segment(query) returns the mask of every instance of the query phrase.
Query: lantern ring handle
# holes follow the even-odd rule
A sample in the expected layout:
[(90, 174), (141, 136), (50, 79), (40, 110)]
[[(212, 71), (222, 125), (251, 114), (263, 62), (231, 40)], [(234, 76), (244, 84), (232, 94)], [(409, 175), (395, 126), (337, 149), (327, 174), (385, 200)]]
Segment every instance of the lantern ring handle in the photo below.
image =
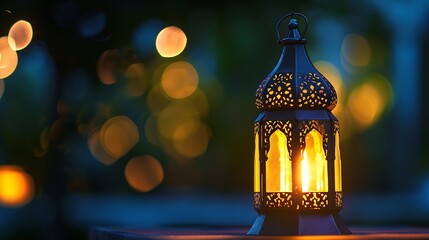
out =
[(306, 25), (305, 26), (304, 31), (301, 38), (304, 38), (305, 34), (307, 30), (308, 24), (308, 19), (305, 17), (306, 16), (300, 13), (292, 12), (282, 17), (278, 22), (276, 28), (278, 38), (278, 42), (281, 42), (281, 40), (279, 28), (281, 24), (286, 18), (291, 17), (291, 19), (296, 15), (302, 17), (305, 21)]

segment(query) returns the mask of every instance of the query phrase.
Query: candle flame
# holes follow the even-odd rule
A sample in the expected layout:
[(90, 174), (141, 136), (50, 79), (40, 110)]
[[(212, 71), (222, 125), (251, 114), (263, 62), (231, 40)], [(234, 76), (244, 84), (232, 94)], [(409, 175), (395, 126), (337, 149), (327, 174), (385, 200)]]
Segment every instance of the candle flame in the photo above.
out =
[(301, 162), (301, 174), (302, 192), (328, 192), (328, 187), (327, 164), (325, 153), (323, 147), (323, 139), (321, 134), (317, 130), (313, 129), (306, 136), (306, 147), (302, 153), (303, 159)]

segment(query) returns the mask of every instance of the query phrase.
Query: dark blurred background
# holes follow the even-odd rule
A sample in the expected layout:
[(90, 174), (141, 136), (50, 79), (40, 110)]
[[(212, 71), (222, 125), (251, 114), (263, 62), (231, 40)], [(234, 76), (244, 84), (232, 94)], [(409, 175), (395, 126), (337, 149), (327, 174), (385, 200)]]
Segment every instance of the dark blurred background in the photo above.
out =
[[(425, 0), (359, 1), (332, 1), (310, 0), (254, 3), (245, 1), (225, 2), (179, 1), (158, 3), (138, 0), (106, 1), (54, 1), (17, 0), (2, 2), (0, 36), (7, 36), (14, 22), (25, 20), (31, 24), (32, 38), (28, 46), (17, 52), (18, 60), (16, 68), (11, 75), (0, 81), (0, 239), (85, 239), (91, 226), (109, 226), (146, 228), (168, 226), (194, 226), (217, 227), (251, 225), (256, 215), (252, 203), (254, 137), (253, 122), (258, 113), (254, 104), (255, 92), (258, 85), (275, 66), (281, 53), (275, 29), (278, 19), (292, 11), (304, 13), (309, 21), (307, 51), (314, 64), (333, 84), (339, 96), (339, 103), (333, 112), (340, 120), (343, 173), (344, 207), (341, 215), (349, 225), (394, 224), (424, 225), (429, 223), (429, 140), (424, 137), (429, 134), (426, 91), (428, 87), (428, 28), (426, 23), (429, 5)], [(6, 53), (1, 45), (0, 74)], [(29, 28), (21, 28), (22, 34), (28, 37)], [(287, 23), (281, 27), (282, 34), (286, 33)]]

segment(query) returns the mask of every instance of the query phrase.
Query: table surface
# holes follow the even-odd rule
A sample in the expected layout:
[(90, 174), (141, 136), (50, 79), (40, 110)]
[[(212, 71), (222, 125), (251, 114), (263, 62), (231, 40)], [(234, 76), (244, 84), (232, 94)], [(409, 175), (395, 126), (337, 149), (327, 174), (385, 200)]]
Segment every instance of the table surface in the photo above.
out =
[(301, 236), (250, 236), (246, 235), (248, 228), (241, 227), (235, 228), (185, 228), (171, 228), (149, 229), (133, 229), (121, 228), (99, 227), (95, 227), (90, 230), (89, 237), (90, 240), (123, 240), (127, 239), (132, 240), (155, 239), (236, 239), (261, 239), (286, 240), (290, 239), (297, 240), (308, 240), (313, 239), (317, 240), (332, 239), (429, 239), (429, 227), (402, 227), (351, 227), (350, 230), (354, 233), (349, 235)]

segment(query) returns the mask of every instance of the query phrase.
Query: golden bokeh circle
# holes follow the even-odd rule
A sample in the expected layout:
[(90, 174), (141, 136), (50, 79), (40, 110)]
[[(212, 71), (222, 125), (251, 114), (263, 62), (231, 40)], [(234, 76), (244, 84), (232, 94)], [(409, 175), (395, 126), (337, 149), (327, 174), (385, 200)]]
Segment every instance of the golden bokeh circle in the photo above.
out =
[(198, 84), (198, 74), (194, 67), (190, 63), (181, 61), (183, 62), (176, 62), (169, 65), (164, 71), (162, 75), (161, 82), (162, 88), (168, 97), (175, 99), (182, 99), (188, 97), (194, 93), (197, 88)]
[(22, 50), (23, 49), (29, 45), (31, 41), (33, 36), (33, 32), (32, 27), (30, 23), (24, 20), (20, 20), (13, 24), (13, 25), (10, 29), (8, 34), (9, 40), (8, 38), (9, 44), (14, 51)]
[(13, 73), (17, 66), (18, 62), (18, 57), (16, 52), (10, 47), (8, 37), (3, 37), (1, 38), (0, 39), (0, 56), (1, 54), (0, 63), (0, 78), (2, 79), (7, 77)]
[(34, 196), (34, 183), (32, 178), (25, 170), (18, 166), (8, 165), (0, 166), (0, 204), (6, 206), (13, 207), (17, 207), (22, 206), (26, 204), (32, 200)]
[(138, 191), (143, 192), (148, 192), (156, 187), (163, 181), (164, 177), (164, 172), (162, 167), (158, 160), (153, 157), (148, 155), (138, 156), (131, 159), (127, 164), (125, 168), (125, 176), (127, 181), (131, 187)]
[(156, 48), (159, 54), (163, 57), (169, 58), (174, 57), (178, 55), (186, 48), (187, 38), (184, 32), (179, 28), (174, 26), (170, 26), (161, 30), (157, 36), (156, 41)]

